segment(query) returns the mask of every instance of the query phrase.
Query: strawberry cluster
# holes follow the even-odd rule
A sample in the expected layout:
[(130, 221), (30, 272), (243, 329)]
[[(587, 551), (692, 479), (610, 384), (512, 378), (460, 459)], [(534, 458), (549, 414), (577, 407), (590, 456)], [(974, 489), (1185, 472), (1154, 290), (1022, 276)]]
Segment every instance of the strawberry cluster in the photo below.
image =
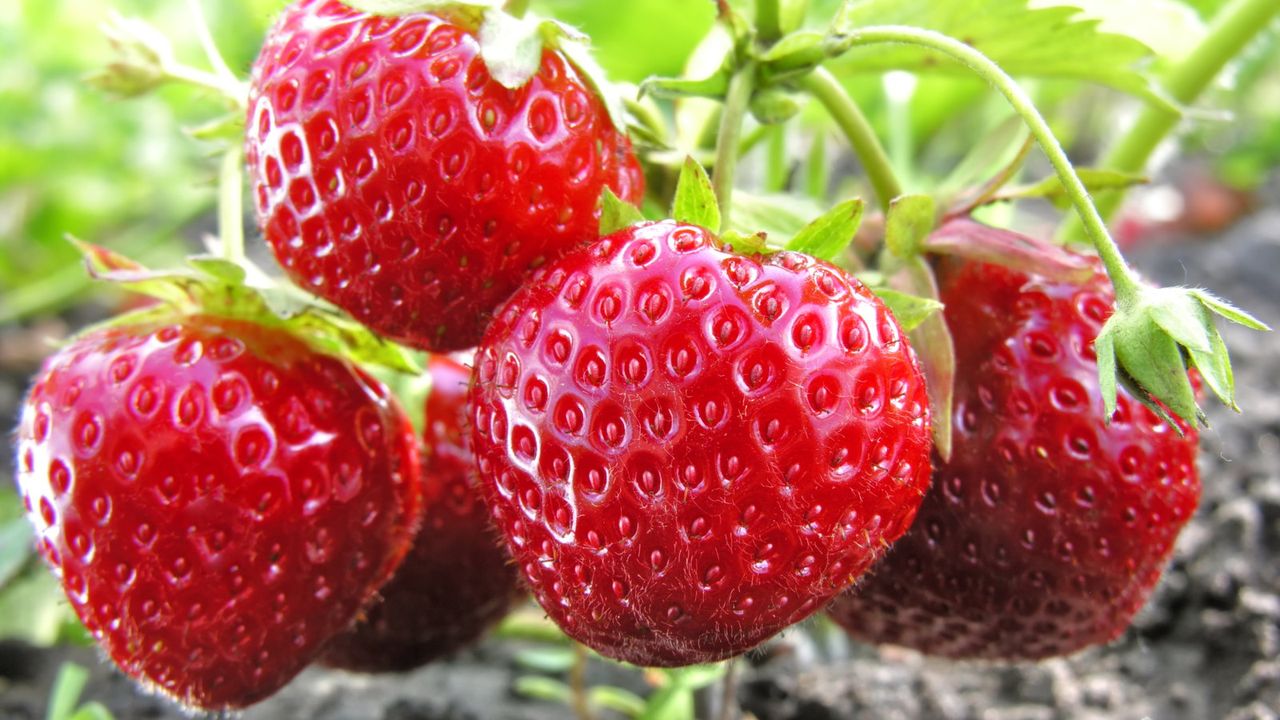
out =
[(84, 624), (125, 673), (195, 709), (241, 708), (275, 692), (312, 661), (358, 671), (406, 670), (478, 639), (527, 589), (564, 632), (608, 657), (655, 667), (710, 662), (740, 654), (826, 607), (855, 636), (954, 657), (1024, 659), (1066, 653), (1116, 637), (1146, 598), (1198, 498), (1194, 432), (1167, 424), (1126, 396), (1105, 423), (1093, 344), (1114, 303), (1099, 273), (1081, 285), (975, 262), (939, 264), (946, 323), (955, 342), (954, 453), (934, 451), (929, 387), (906, 330), (881, 299), (845, 269), (796, 251), (739, 253), (706, 228), (680, 221), (640, 222), (599, 238), (602, 192), (638, 204), (645, 184), (630, 143), (579, 66), (553, 47), (544, 48), (536, 74), (513, 90), (493, 78), (469, 13), (369, 15), (332, 0), (301, 0), (282, 13), (253, 70), (244, 146), (261, 233), (292, 280), (383, 336), (431, 353), (476, 348), (472, 368), (432, 355), (422, 439), (388, 389), (356, 364), (254, 303), (190, 307), (170, 303), (81, 335), (48, 360), (26, 400), (18, 440), (18, 483), (42, 553)]

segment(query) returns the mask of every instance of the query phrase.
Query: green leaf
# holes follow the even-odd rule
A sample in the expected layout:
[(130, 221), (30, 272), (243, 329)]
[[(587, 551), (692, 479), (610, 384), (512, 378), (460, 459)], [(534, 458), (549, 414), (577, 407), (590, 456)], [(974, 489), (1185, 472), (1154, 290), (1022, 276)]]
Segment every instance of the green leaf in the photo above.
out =
[(598, 234), (602, 236), (608, 235), (645, 220), (641, 211), (635, 206), (618, 198), (607, 185), (602, 192), (601, 199), (601, 213)]
[(60, 667), (52, 688), (47, 715), (47, 720), (68, 720), (73, 712), (89, 676), (88, 671), (80, 665), (65, 661)]
[(923, 248), (924, 241), (933, 228), (935, 220), (935, 206), (933, 198), (928, 195), (904, 195), (893, 199), (886, 219), (885, 235), (887, 248), (896, 256), (905, 259), (919, 255)]
[(523, 668), (549, 674), (567, 672), (575, 664), (577, 655), (573, 648), (561, 646), (534, 646), (519, 650), (514, 656), (515, 662)]
[[(990, 200), (992, 202), (1036, 198), (1042, 198), (1051, 202), (1060, 209), (1068, 208), (1071, 202), (1058, 176), (1052, 175), (1030, 186), (1009, 189), (993, 196)], [(1123, 189), (1149, 182), (1149, 177), (1105, 169), (1084, 167), (1077, 167), (1076, 171), (1088, 191), (1092, 193)]]
[(1199, 289), (1192, 289), (1188, 292), (1198, 300), (1210, 311), (1232, 322), (1255, 330), (1267, 332), (1271, 331), (1270, 327), (1247, 312), (1236, 307), (1225, 300), (1216, 296), (1205, 290)]
[(572, 689), (564, 682), (543, 676), (535, 675), (518, 676), (514, 683), (514, 692), (518, 695), (528, 698), (566, 704), (570, 704), (572, 699)]
[(18, 517), (0, 524), (0, 589), (6, 587), (9, 582), (15, 578), (33, 554), (33, 528), (24, 517)]
[(826, 261), (831, 261), (838, 257), (852, 241), (859, 227), (864, 209), (864, 202), (860, 199), (853, 199), (841, 203), (800, 230), (786, 245), (786, 249), (805, 253)]
[(1143, 43), (1163, 58), (1178, 61), (1199, 44), (1206, 32), (1205, 25), (1192, 7), (1180, 0), (1125, 0), (1121, 3), (1114, 0), (1032, 0), (1031, 7), (1065, 6), (1079, 8), (1082, 12), (1082, 17), (1099, 21), (1099, 31), (1129, 36)]
[(700, 226), (714, 232), (720, 231), (721, 217), (719, 207), (711, 181), (704, 168), (691, 157), (687, 157), (683, 164), (676, 189), (672, 212), (672, 217), (678, 221)]
[(591, 687), (588, 691), (588, 700), (592, 706), (615, 711), (629, 718), (639, 717), (645, 710), (646, 704), (643, 698), (630, 691), (612, 686), (602, 685)]
[[(1047, 78), (1069, 78), (1103, 84), (1145, 99), (1174, 111), (1178, 109), (1141, 71), (1141, 62), (1153, 55), (1147, 46), (1129, 36), (1102, 32), (1096, 23), (1073, 7), (1028, 8), (1026, 0), (846, 0), (832, 24), (834, 34), (856, 33), (858, 27), (873, 25), (908, 25), (933, 30), (959, 39), (987, 55), (1011, 75)], [(841, 56), (832, 66), (839, 73), (867, 72), (878, 73), (894, 68), (921, 72), (965, 72), (964, 66), (935, 52), (904, 45), (854, 48)]]
[(909, 332), (915, 329), (929, 317), (943, 309), (943, 305), (936, 300), (909, 294), (887, 288), (876, 288), (875, 292), (892, 312), (904, 330)]

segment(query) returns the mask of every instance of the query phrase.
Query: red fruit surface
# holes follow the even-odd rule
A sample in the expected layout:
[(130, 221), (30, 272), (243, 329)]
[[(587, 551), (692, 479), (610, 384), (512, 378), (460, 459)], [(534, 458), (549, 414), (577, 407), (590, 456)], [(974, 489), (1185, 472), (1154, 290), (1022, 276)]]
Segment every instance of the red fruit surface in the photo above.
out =
[(213, 710), (247, 706), (276, 691), (313, 659), (328, 639), (349, 626), (373, 591), (388, 579), (409, 548), (420, 505), (417, 448), (411, 424), (379, 384), (342, 360), (316, 353), (293, 337), (247, 322), (198, 316), (172, 322), (101, 329), (83, 335), (47, 361), (24, 405), (18, 437), (18, 483), (42, 555), (60, 580), (77, 615), (110, 657), (132, 678), (189, 706)]
[(1065, 654), (1114, 639), (1126, 628), (1159, 579), (1177, 535), (1196, 509), (1200, 488), (1196, 467), (1197, 433), (1183, 425), (1183, 438), (1122, 390), (1111, 425), (1105, 425), (1093, 341), (1114, 306), (1110, 284), (1100, 271), (1084, 285), (1055, 282), (992, 265), (972, 263), (943, 271), (941, 279), (946, 321), (954, 336), (957, 358), (953, 455), (949, 463), (936, 458), (933, 485), (912, 528), (857, 586), (833, 602), (829, 613), (858, 639), (913, 647), (926, 653), (956, 658), (1035, 659)]
[(426, 448), (423, 461), (424, 519), (414, 547), (391, 582), (380, 591), (382, 601), (371, 608), (362, 623), (333, 641), (323, 660), (329, 666), (365, 672), (405, 671), (443, 657), (476, 641), (507, 613), (520, 594), (518, 572), (493, 529), (473, 478), (474, 458), (465, 445), (462, 428), (470, 370), (444, 356), (433, 356), (428, 365), (432, 383), (426, 403)]
[(372, 16), (328, 0), (304, 0), (288, 7), (270, 32), (252, 73), (246, 151), (258, 218), (266, 238), (288, 275), (303, 287), (349, 311), (359, 321), (383, 335), (420, 348), (442, 351), (475, 346), (493, 310), (537, 267), (598, 236), (598, 199), (606, 185), (622, 198), (639, 203), (644, 182), (628, 140), (614, 128), (599, 97), (559, 51), (544, 51), (540, 70), (524, 87), (512, 92), (491, 79), (472, 31), (430, 14), (410, 14), (392, 18)]
[(477, 462), (489, 505), (534, 596), (566, 633), (607, 656), (646, 666), (672, 666), (714, 661), (742, 653), (820, 608), (858, 575), (909, 525), (928, 482), (929, 408), (918, 362), (893, 315), (862, 284), (835, 267), (796, 252), (744, 257), (722, 249), (702, 228), (667, 221), (631, 227), (561, 259), (512, 297), (491, 326), (477, 354), (470, 408)]

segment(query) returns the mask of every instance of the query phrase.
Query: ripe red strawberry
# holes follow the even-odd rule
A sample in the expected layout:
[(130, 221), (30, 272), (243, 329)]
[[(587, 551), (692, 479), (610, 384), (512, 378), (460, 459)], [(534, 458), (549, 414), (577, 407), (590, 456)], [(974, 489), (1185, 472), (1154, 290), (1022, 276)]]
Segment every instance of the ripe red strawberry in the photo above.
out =
[(303, 0), (287, 8), (269, 35), (253, 70), (246, 150), (260, 224), (278, 259), (295, 282), (342, 307), (376, 332), (417, 347), (441, 351), (475, 346), (494, 308), (516, 289), (532, 269), (597, 236), (598, 200), (606, 184), (622, 198), (638, 203), (644, 182), (627, 138), (612, 125), (602, 101), (559, 51), (545, 50), (539, 72), (520, 90), (510, 91), (489, 77), (473, 30), (426, 13), (389, 18), (360, 13), (332, 0)]
[(607, 656), (643, 665), (670, 666), (719, 660), (745, 651), (813, 612), (856, 577), (909, 525), (927, 484), (930, 422), (925, 386), (914, 354), (892, 314), (862, 284), (833, 266), (793, 252), (747, 257), (714, 247), (714, 238), (701, 228), (668, 221), (630, 227), (559, 260), (512, 297), (488, 331), (476, 358), (470, 409), (478, 467), (493, 515), (537, 600), (566, 633)]
[(1109, 283), (1100, 271), (1084, 285), (1055, 282), (992, 265), (972, 263), (943, 271), (941, 279), (946, 320), (954, 336), (957, 357), (953, 455), (949, 463), (936, 459), (933, 485), (912, 528), (856, 587), (833, 603), (830, 614), (858, 639), (911, 646), (927, 653), (959, 658), (1034, 659), (1070, 653), (1115, 638), (1125, 629), (1158, 580), (1179, 531), (1195, 511), (1200, 487), (1195, 465), (1197, 436), (1190, 427), (1183, 438), (1123, 391), (1110, 426), (1105, 425), (1093, 341), (1114, 306)]
[(380, 592), (383, 600), (372, 608), (360, 624), (334, 640), (323, 659), (327, 665), (353, 670), (373, 672), (408, 670), (447, 655), (477, 640), (486, 630), (505, 616), (520, 594), (517, 570), (494, 532), (473, 478), (474, 458), (466, 448), (461, 430), (469, 370), (444, 356), (433, 356), (429, 364), (432, 384), (426, 403), (426, 448), (422, 470), (425, 516), (414, 547), (394, 578)]
[(292, 336), (245, 321), (193, 316), (172, 321), (100, 329), (81, 336), (47, 361), (24, 405), (18, 439), (18, 483), (43, 556), (58, 576), (76, 613), (112, 659), (131, 677), (190, 706), (212, 710), (244, 707), (276, 691), (313, 659), (328, 639), (349, 626), (373, 591), (388, 579), (408, 549), (420, 505), (417, 448), (410, 423), (381, 385), (341, 359), (315, 352)]

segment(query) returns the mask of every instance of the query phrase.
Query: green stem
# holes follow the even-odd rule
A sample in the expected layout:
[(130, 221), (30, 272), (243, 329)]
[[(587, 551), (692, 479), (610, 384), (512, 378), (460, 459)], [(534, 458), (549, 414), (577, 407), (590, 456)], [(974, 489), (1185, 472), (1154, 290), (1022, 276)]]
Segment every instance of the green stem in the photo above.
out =
[(739, 141), (743, 123), (754, 87), (755, 64), (749, 61), (736, 71), (730, 81), (720, 120), (712, 182), (721, 215), (721, 230), (729, 228), (734, 177), (739, 153)]
[(229, 80), (217, 74), (197, 69), (182, 64), (164, 65), (163, 72), (169, 80), (202, 88), (210, 91), (219, 96), (234, 109), (242, 111), (247, 107), (248, 86), (244, 83), (233, 77)]
[(838, 80), (825, 68), (819, 67), (800, 81), (801, 86), (823, 105), (843, 132), (861, 161), (882, 208), (887, 212), (892, 199), (902, 194), (902, 188), (895, 174), (889, 158), (866, 117), (848, 95)]
[[(1202, 41), (1164, 77), (1162, 84), (1174, 100), (1185, 105), (1194, 102), (1231, 59), (1235, 56), (1280, 13), (1280, 3), (1275, 0), (1235, 0), (1216, 14)], [(1104, 167), (1130, 173), (1141, 173), (1158, 144), (1177, 126), (1180, 116), (1167, 108), (1149, 103), (1129, 131), (1115, 144), (1100, 165)], [(1123, 201), (1124, 190), (1117, 190), (1098, 201), (1098, 208), (1103, 217), (1110, 217)], [(1079, 237), (1082, 228), (1078, 220), (1069, 217), (1060, 229), (1059, 238)]]
[(1116, 292), (1117, 306), (1123, 308), (1132, 305), (1138, 298), (1141, 286), (1108, 233), (1102, 218), (1056, 137), (1025, 91), (993, 61), (971, 46), (953, 38), (933, 31), (907, 26), (869, 26), (852, 30), (830, 49), (837, 53), (855, 46), (885, 43), (901, 43), (929, 48), (950, 56), (965, 65), (1003, 94), (1015, 111), (1022, 117), (1061, 181), (1111, 279)]
[(573, 643), (574, 661), (570, 671), (571, 702), (576, 716), (578, 720), (594, 720), (594, 714), (591, 708), (586, 680), (586, 672), (589, 658), (586, 647), (577, 642)]
[(218, 217), (219, 238), (222, 246), (223, 258), (237, 264), (242, 264), (245, 258), (243, 225), (244, 221), (242, 200), (243, 196), (243, 160), (240, 147), (236, 145), (224, 153), (219, 176)]
[(766, 45), (770, 45), (782, 36), (780, 0), (755, 0), (755, 22), (758, 39)]
[(230, 86), (238, 84), (239, 79), (226, 63), (214, 41), (200, 0), (187, 0), (188, 7), (194, 21), (196, 33), (208, 60), (215, 74), (225, 83)]

